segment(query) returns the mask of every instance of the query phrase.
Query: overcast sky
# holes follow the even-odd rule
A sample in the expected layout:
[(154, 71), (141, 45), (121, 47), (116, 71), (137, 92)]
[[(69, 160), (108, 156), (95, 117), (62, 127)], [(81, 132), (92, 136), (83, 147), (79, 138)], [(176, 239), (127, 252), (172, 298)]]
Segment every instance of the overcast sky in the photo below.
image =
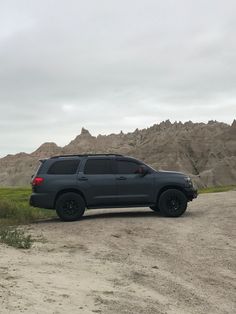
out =
[(166, 119), (181, 121), (207, 121), (212, 119), (231, 123), (236, 116), (236, 0), (105, 0), (27, 0), (0, 0), (0, 156), (21, 151), (32, 152), (43, 142), (52, 141), (63, 146), (79, 134), (82, 127), (88, 128), (93, 135), (124, 131), (132, 131), (137, 128), (143, 128)]

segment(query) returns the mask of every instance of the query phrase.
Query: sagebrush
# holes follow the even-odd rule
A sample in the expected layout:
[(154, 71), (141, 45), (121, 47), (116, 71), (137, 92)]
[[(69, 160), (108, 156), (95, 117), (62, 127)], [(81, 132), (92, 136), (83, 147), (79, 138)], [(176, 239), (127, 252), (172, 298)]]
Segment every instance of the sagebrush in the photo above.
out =
[(26, 235), (24, 230), (19, 229), (15, 227), (1, 227), (0, 230), (0, 241), (10, 246), (12, 246), (16, 248), (27, 249), (31, 248), (33, 241), (31, 237), (31, 235)]

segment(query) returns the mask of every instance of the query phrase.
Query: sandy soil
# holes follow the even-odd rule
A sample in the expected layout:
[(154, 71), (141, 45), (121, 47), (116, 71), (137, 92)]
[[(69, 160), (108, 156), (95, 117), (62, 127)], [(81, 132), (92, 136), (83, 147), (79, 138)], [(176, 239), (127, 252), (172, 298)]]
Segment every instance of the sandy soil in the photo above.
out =
[(88, 211), (82, 221), (70, 223), (63, 223), (58, 220), (45, 221), (26, 227), (36, 240), (31, 250), (18, 250), (0, 244), (0, 313), (110, 313), (114, 314), (135, 313), (201, 314), (236, 313), (236, 190), (231, 192), (202, 195), (189, 205), (189, 209), (183, 217), (175, 219), (161, 217), (146, 208), (121, 210), (120, 209)]

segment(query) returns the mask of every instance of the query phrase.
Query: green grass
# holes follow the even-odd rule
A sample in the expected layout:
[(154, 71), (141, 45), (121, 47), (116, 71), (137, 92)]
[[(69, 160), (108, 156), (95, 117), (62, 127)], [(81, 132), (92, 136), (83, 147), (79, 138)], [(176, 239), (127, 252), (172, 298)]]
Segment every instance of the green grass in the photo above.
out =
[(31, 188), (0, 188), (0, 241), (7, 244), (17, 248), (24, 248), (26, 249), (31, 247), (33, 241), (30, 235), (26, 235), (23, 229), (18, 228), (19, 225), (23, 225), (34, 222), (41, 219), (46, 219), (55, 216), (55, 212), (50, 210), (35, 208), (29, 206), (29, 199), (31, 192)]
[(31, 188), (0, 188), (0, 224), (9, 225), (14, 225), (25, 224), (37, 221), (37, 220), (51, 217), (55, 215), (55, 212), (50, 210), (35, 208), (29, 206), (29, 199), (31, 192)]
[(198, 191), (200, 194), (209, 193), (224, 192), (234, 190), (236, 190), (236, 185), (230, 185), (228, 186), (223, 186), (213, 187), (209, 187), (201, 189), (198, 190)]

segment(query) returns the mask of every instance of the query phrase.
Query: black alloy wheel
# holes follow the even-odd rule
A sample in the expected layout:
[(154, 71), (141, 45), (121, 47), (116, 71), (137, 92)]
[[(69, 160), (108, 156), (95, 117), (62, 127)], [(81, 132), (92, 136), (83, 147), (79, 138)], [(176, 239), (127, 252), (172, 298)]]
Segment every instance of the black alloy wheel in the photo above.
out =
[(60, 219), (64, 221), (75, 221), (82, 217), (84, 213), (85, 209), (85, 204), (84, 200), (81, 195), (71, 192), (67, 192), (69, 193), (65, 193), (60, 196), (59, 197), (56, 202), (56, 211)]
[(160, 195), (158, 206), (160, 208), (160, 212), (165, 216), (172, 217), (178, 217), (180, 216), (186, 211), (187, 207), (187, 199), (184, 193), (179, 190), (175, 189), (169, 189), (165, 191)]

